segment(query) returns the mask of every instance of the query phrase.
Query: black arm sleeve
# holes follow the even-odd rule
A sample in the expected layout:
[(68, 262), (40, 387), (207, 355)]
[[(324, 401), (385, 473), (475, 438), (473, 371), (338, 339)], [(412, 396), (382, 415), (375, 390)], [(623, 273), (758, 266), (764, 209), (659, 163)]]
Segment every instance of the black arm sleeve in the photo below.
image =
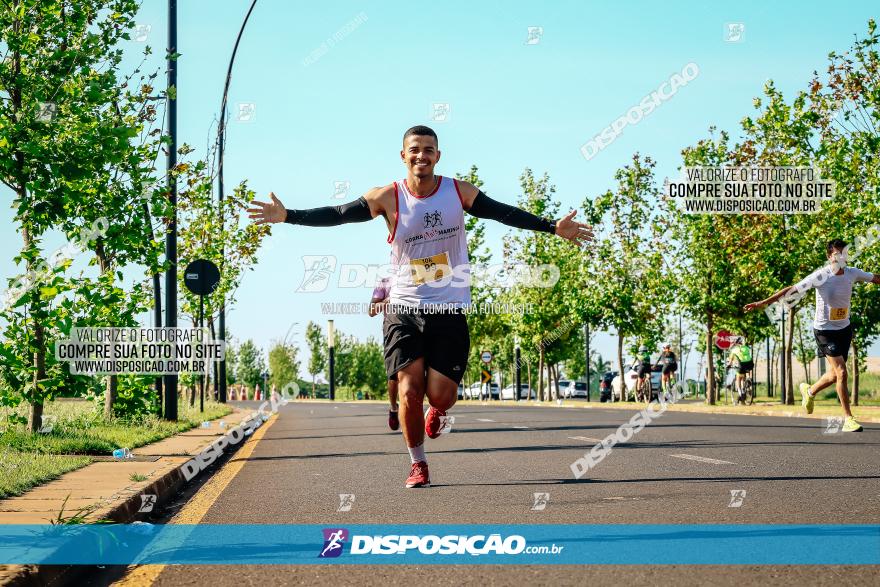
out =
[(555, 234), (555, 221), (541, 218), (521, 209), (497, 201), (490, 198), (481, 191), (479, 191), (471, 207), (467, 212), (471, 215), (480, 218), (495, 220), (512, 227)]
[(310, 209), (287, 209), (286, 223), (310, 226), (333, 226), (342, 224), (367, 221), (373, 219), (366, 199), (362, 197), (357, 200), (337, 206), (328, 206)]

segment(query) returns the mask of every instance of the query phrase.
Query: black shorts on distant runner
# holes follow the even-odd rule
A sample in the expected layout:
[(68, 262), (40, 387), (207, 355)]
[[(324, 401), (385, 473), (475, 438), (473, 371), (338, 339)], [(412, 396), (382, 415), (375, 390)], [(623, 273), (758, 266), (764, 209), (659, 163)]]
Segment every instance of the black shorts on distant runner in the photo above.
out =
[(836, 330), (818, 330), (814, 329), (814, 333), (818, 348), (818, 356), (823, 357), (835, 357), (842, 356), (846, 362), (852, 339), (852, 326), (851, 324), (842, 329)]
[(673, 362), (673, 363), (664, 364), (662, 368), (662, 374), (669, 375), (677, 371), (677, 367), (678, 367), (677, 363)]
[(420, 358), (424, 357), (426, 369), (432, 368), (459, 384), (465, 373), (470, 346), (470, 341), (466, 316), (463, 312), (447, 310), (441, 313), (433, 313), (429, 311), (395, 311), (386, 309), (383, 325), (385, 371), (389, 378), (395, 378), (398, 371)]
[(740, 362), (738, 372), (740, 374), (746, 374), (753, 370), (754, 366), (753, 361), (748, 361), (746, 362)]
[(638, 376), (641, 378), (651, 373), (652, 369), (650, 364), (641, 363), (636, 369)]

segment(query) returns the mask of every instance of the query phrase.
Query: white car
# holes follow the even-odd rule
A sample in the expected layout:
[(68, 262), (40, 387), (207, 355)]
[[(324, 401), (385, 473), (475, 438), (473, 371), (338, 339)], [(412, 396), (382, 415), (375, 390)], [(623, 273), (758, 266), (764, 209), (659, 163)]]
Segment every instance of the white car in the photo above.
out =
[[(516, 385), (512, 384), (502, 389), (501, 388), (500, 397), (503, 400), (514, 400), (514, 391)], [(519, 399), (527, 399), (529, 396), (529, 392), (530, 392), (528, 384), (524, 383), (520, 383), (520, 388)]]
[[(483, 398), (486, 399), (486, 393), (485, 384), (477, 382), (468, 387), (465, 391), (465, 398), (470, 399), (477, 400), (481, 399), (481, 392)], [(500, 391), (498, 383), (492, 382), (490, 385), (490, 389), (491, 399), (498, 399)]]
[(563, 382), (560, 380), (560, 396), (563, 398), (587, 398), (587, 386), (586, 382), (581, 381), (565, 382), (568, 384), (563, 387)]

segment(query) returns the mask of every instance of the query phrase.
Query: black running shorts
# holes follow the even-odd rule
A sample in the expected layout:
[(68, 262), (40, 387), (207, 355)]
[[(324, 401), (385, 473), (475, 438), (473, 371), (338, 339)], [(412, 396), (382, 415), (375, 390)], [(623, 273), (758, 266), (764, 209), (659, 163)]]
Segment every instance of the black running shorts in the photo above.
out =
[(677, 371), (678, 364), (675, 362), (671, 363), (663, 364), (662, 370), (662, 374), (669, 375)]
[(818, 356), (838, 357), (842, 356), (846, 362), (852, 339), (852, 328), (851, 324), (842, 329), (836, 330), (818, 330), (814, 329), (814, 333), (818, 348)]
[(470, 341), (466, 315), (460, 311), (450, 311), (433, 313), (429, 310), (406, 310), (387, 307), (383, 323), (384, 355), (386, 371), (389, 378), (394, 378), (398, 371), (420, 358), (424, 358), (426, 370), (432, 368), (459, 384), (465, 374), (470, 346)]
[(753, 370), (754, 365), (753, 361), (748, 361), (739, 363), (739, 367), (738, 372), (740, 374), (746, 374)]

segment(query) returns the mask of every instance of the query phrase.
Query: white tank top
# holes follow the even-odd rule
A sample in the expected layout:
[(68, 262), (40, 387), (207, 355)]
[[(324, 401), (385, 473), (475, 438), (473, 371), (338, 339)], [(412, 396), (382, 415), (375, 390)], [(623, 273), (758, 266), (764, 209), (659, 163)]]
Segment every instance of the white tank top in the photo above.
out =
[(392, 246), (392, 261), (397, 270), (391, 285), (389, 296), (389, 303), (413, 306), (441, 304), (460, 308), (470, 304), (470, 269), (461, 197), (456, 180), (436, 175), (437, 185), (433, 192), (425, 196), (414, 196), (407, 187), (405, 179), (394, 183), (397, 208), (394, 225), (388, 241)]

